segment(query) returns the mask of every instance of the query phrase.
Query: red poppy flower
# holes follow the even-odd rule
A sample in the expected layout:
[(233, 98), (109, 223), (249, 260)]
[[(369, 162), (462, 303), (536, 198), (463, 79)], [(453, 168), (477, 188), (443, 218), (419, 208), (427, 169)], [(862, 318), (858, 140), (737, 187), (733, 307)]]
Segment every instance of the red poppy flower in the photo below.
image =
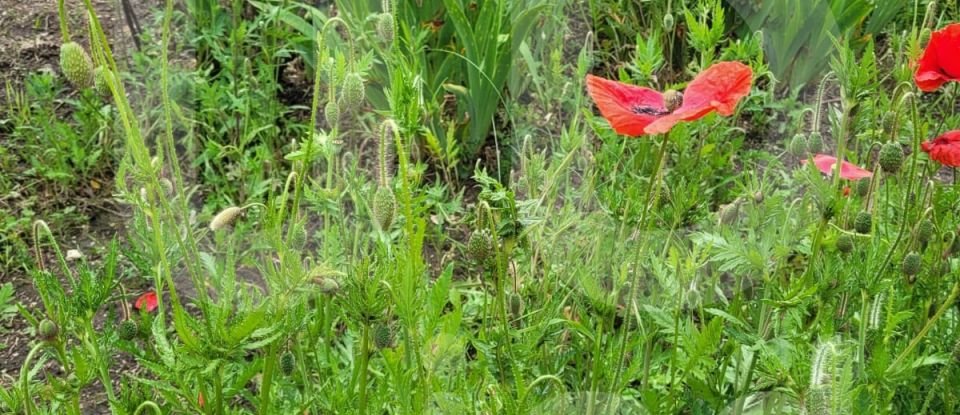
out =
[(947, 82), (952, 81), (960, 81), (960, 23), (950, 25), (941, 30), (933, 32), (921, 58), (914, 76), (915, 82), (922, 91), (929, 92), (934, 91)]
[(149, 291), (138, 297), (133, 306), (138, 310), (144, 310), (144, 309), (148, 312), (153, 312), (157, 308), (158, 304), (158, 298), (156, 292), (152, 291)]
[(752, 83), (752, 70), (747, 66), (738, 62), (720, 62), (708, 68), (689, 83), (684, 93), (682, 105), (670, 111), (664, 100), (663, 94), (648, 88), (634, 86), (589, 75), (587, 77), (587, 89), (603, 116), (617, 133), (629, 136), (637, 136), (666, 133), (679, 122), (697, 120), (715, 111), (723, 116), (733, 115), (738, 102), (749, 94)]
[(954, 130), (946, 133), (932, 140), (921, 143), (922, 150), (928, 154), (930, 158), (946, 166), (960, 167), (960, 130)]
[[(857, 180), (872, 177), (872, 172), (861, 168), (847, 161), (843, 161), (841, 165), (841, 169), (840, 178), (847, 180)], [(833, 156), (822, 154), (816, 154), (813, 159), (814, 164), (823, 174), (832, 175), (835, 169), (837, 159)], [(807, 160), (803, 160), (802, 163), (806, 164)]]

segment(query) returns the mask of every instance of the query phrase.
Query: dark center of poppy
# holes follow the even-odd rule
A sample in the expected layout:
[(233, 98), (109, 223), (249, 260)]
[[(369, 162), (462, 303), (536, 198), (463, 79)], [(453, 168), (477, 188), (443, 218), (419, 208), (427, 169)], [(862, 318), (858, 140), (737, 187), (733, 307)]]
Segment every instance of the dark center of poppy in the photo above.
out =
[(638, 115), (646, 115), (661, 116), (666, 115), (670, 113), (669, 111), (663, 111), (656, 108), (649, 106), (641, 105), (637, 105), (632, 108), (632, 112)]

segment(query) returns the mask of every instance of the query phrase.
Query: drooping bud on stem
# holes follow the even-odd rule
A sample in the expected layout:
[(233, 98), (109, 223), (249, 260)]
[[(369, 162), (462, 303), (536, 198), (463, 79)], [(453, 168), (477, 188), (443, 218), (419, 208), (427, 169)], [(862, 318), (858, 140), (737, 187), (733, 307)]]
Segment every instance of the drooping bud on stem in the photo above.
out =
[(70, 41), (61, 45), (60, 54), (60, 59), (61, 69), (65, 77), (74, 87), (83, 89), (92, 86), (94, 82), (94, 70), (92, 60), (82, 46), (75, 42)]
[(243, 208), (232, 206), (219, 212), (211, 221), (208, 228), (212, 231), (216, 231), (224, 227), (233, 223), (239, 215), (243, 212)]

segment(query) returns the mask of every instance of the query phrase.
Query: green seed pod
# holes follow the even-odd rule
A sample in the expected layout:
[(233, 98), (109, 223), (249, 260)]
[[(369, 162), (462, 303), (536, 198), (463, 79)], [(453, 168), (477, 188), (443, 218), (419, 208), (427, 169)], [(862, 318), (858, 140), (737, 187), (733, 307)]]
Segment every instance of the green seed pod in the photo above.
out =
[(133, 320), (128, 319), (121, 322), (118, 327), (118, 334), (121, 339), (129, 341), (135, 338), (139, 332), (139, 328), (137, 323)]
[(116, 81), (112, 71), (108, 68), (104, 66), (99, 66), (94, 71), (94, 89), (96, 93), (102, 97), (109, 97), (111, 93), (110, 85)]
[(852, 252), (855, 246), (854, 238), (851, 234), (843, 233), (838, 236), (836, 242), (836, 246), (839, 252), (846, 254)]
[(489, 257), (492, 246), (492, 239), (485, 230), (473, 232), (468, 239), (466, 247), (466, 253), (468, 257), (479, 263), (484, 262)]
[(673, 30), (675, 26), (675, 19), (671, 12), (670, 14), (669, 12), (664, 15), (663, 20), (663, 26), (664, 30), (669, 32)]
[(55, 340), (59, 333), (59, 329), (57, 325), (52, 321), (48, 319), (45, 319), (40, 322), (38, 329), (38, 334), (41, 339), (48, 342)]
[(294, 354), (288, 350), (281, 355), (280, 360), (280, 366), (281, 370), (284, 375), (289, 376), (293, 373), (296, 367), (296, 363)]
[(373, 217), (382, 230), (388, 230), (392, 224), (396, 213), (396, 199), (392, 190), (387, 187), (379, 187), (375, 193), (372, 204), (372, 209)]
[(524, 302), (521, 296), (517, 293), (511, 293), (509, 300), (509, 307), (511, 315), (513, 319), (519, 319), (523, 315), (524, 309)]
[(892, 135), (895, 133), (894, 129), (897, 128), (898, 114), (894, 111), (887, 111), (884, 115), (882, 119), (882, 127), (884, 132)]
[(336, 127), (338, 125), (340, 117), (340, 108), (338, 103), (334, 99), (327, 102), (324, 108), (324, 113), (325, 119), (327, 123), (330, 128)]
[(860, 211), (856, 216), (854, 222), (854, 228), (858, 233), (865, 234), (870, 234), (872, 227), (872, 216), (869, 212), (865, 211)]
[(881, 147), (879, 154), (879, 163), (884, 172), (895, 174), (899, 171), (903, 163), (904, 153), (901, 145), (897, 143), (889, 142)]
[(807, 137), (803, 134), (796, 134), (790, 141), (788, 144), (787, 151), (793, 156), (799, 158), (807, 157), (806, 156), (808, 150), (808, 146)]
[(811, 132), (807, 141), (807, 150), (811, 153), (821, 153), (823, 150), (824, 144), (822, 135), (817, 131), (813, 131), (815, 132)]
[(68, 42), (61, 45), (60, 54), (60, 63), (63, 74), (72, 85), (77, 88), (87, 88), (92, 86), (94, 82), (94, 70), (92, 60), (82, 46), (75, 42)]
[(380, 324), (375, 327), (374, 332), (374, 342), (375, 346), (379, 349), (384, 349), (393, 347), (394, 341), (394, 335), (389, 325), (385, 324)]
[(856, 191), (859, 196), (864, 197), (869, 193), (871, 185), (871, 180), (867, 179), (861, 179), (856, 182)]
[(922, 263), (921, 258), (919, 254), (915, 252), (910, 252), (904, 257), (901, 269), (904, 274), (908, 276), (913, 276), (917, 275), (920, 271)]
[(377, 34), (384, 43), (388, 45), (392, 44), (395, 34), (395, 24), (393, 14), (386, 12), (381, 14), (377, 17), (376, 28)]
[(346, 75), (344, 80), (342, 89), (343, 93), (342, 97), (344, 106), (347, 111), (355, 110), (361, 106), (363, 102), (365, 94), (364, 80), (360, 74), (356, 72), (351, 72)]
[(936, 231), (935, 226), (933, 222), (927, 219), (925, 219), (918, 224), (916, 238), (921, 244), (926, 245), (930, 240)]

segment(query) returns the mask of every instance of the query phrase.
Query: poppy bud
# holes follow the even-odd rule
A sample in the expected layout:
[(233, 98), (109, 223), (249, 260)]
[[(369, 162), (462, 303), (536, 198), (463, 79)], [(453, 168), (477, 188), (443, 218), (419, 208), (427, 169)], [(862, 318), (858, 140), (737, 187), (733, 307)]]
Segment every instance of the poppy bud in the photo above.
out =
[(372, 208), (373, 217), (382, 230), (388, 230), (393, 222), (396, 211), (396, 200), (393, 191), (387, 187), (378, 187), (373, 199)]
[(314, 278), (313, 282), (319, 285), (320, 291), (325, 294), (331, 295), (335, 295), (339, 291), (340, 287), (339, 283), (335, 279), (331, 278), (324, 277)]
[(870, 234), (872, 227), (872, 216), (869, 212), (865, 211), (860, 211), (856, 216), (854, 222), (854, 228), (858, 233), (865, 234)]
[(121, 339), (129, 341), (135, 338), (139, 332), (139, 328), (137, 324), (134, 320), (127, 319), (121, 322), (118, 327), (118, 334)]
[(524, 307), (524, 303), (522, 297), (517, 293), (511, 293), (509, 301), (509, 307), (511, 315), (513, 319), (519, 319), (523, 315)]
[(920, 271), (922, 263), (921, 258), (919, 254), (915, 252), (909, 252), (904, 258), (902, 264), (901, 269), (904, 274), (908, 276), (913, 276), (917, 275)]
[(856, 191), (859, 196), (864, 197), (869, 193), (871, 185), (871, 181), (864, 179), (856, 182)]
[(374, 342), (375, 346), (379, 349), (384, 349), (392, 347), (394, 342), (394, 335), (390, 327), (386, 324), (379, 324), (374, 330)]
[(669, 12), (664, 15), (663, 20), (663, 27), (665, 31), (671, 31), (673, 30), (675, 25), (675, 21), (674, 17), (671, 12), (670, 14)]
[(807, 141), (807, 150), (812, 153), (822, 153), (824, 144), (822, 135), (817, 131), (813, 131), (815, 132), (811, 132)]
[(682, 106), (683, 100), (683, 94), (675, 90), (667, 90), (663, 95), (664, 106), (667, 111), (671, 113), (677, 109)]
[(927, 219), (922, 221), (918, 224), (916, 236), (918, 242), (925, 246), (929, 242), (935, 231), (935, 226), (933, 222)]
[(338, 123), (340, 116), (340, 109), (338, 104), (335, 100), (331, 100), (327, 102), (324, 108), (324, 113), (325, 119), (329, 127), (332, 128), (338, 125)]
[(894, 111), (887, 111), (884, 115), (882, 119), (882, 125), (883, 131), (889, 134), (893, 134), (896, 127), (897, 121), (897, 113)]
[(488, 257), (492, 248), (492, 241), (486, 230), (474, 231), (469, 237), (466, 248), (466, 253), (468, 257), (479, 263), (485, 261)]
[(928, 45), (930, 40), (932, 36), (932, 30), (929, 28), (925, 28), (921, 30), (921, 31), (918, 39), (921, 46), (925, 46)]
[(59, 333), (59, 329), (57, 325), (52, 321), (48, 319), (45, 319), (40, 322), (38, 329), (38, 334), (41, 339), (48, 342), (54, 341)]
[(294, 372), (296, 363), (294, 354), (288, 350), (283, 353), (280, 358), (280, 366), (281, 370), (284, 375), (289, 376)]
[(879, 163), (883, 171), (892, 174), (896, 174), (899, 170), (903, 162), (904, 154), (902, 147), (899, 143), (889, 142), (882, 146), (879, 155)]
[(841, 233), (838, 237), (836, 241), (836, 246), (839, 252), (846, 254), (852, 252), (855, 246), (854, 239), (852, 235), (845, 233)]
[(212, 231), (216, 231), (234, 222), (235, 219), (242, 213), (243, 209), (235, 206), (231, 206), (218, 213), (211, 221), (208, 228)]
[(395, 25), (393, 15), (389, 11), (381, 14), (377, 17), (376, 28), (378, 35), (383, 42), (388, 45), (392, 44), (395, 34)]
[(365, 90), (364, 89), (364, 81), (360, 74), (356, 72), (351, 72), (346, 75), (343, 82), (343, 103), (347, 111), (354, 110), (361, 106), (364, 99)]
[(93, 64), (90, 57), (81, 45), (75, 42), (68, 42), (61, 45), (60, 54), (60, 63), (62, 72), (68, 81), (77, 88), (87, 88), (93, 85), (94, 79), (94, 71)]
[(787, 150), (790, 154), (797, 158), (801, 158), (805, 157), (807, 153), (808, 147), (807, 137), (803, 134), (796, 134), (791, 140), (788, 145)]
[(108, 68), (104, 66), (99, 66), (94, 71), (94, 89), (96, 93), (102, 97), (109, 97), (111, 93), (110, 85), (114, 82), (114, 76), (112, 71)]

